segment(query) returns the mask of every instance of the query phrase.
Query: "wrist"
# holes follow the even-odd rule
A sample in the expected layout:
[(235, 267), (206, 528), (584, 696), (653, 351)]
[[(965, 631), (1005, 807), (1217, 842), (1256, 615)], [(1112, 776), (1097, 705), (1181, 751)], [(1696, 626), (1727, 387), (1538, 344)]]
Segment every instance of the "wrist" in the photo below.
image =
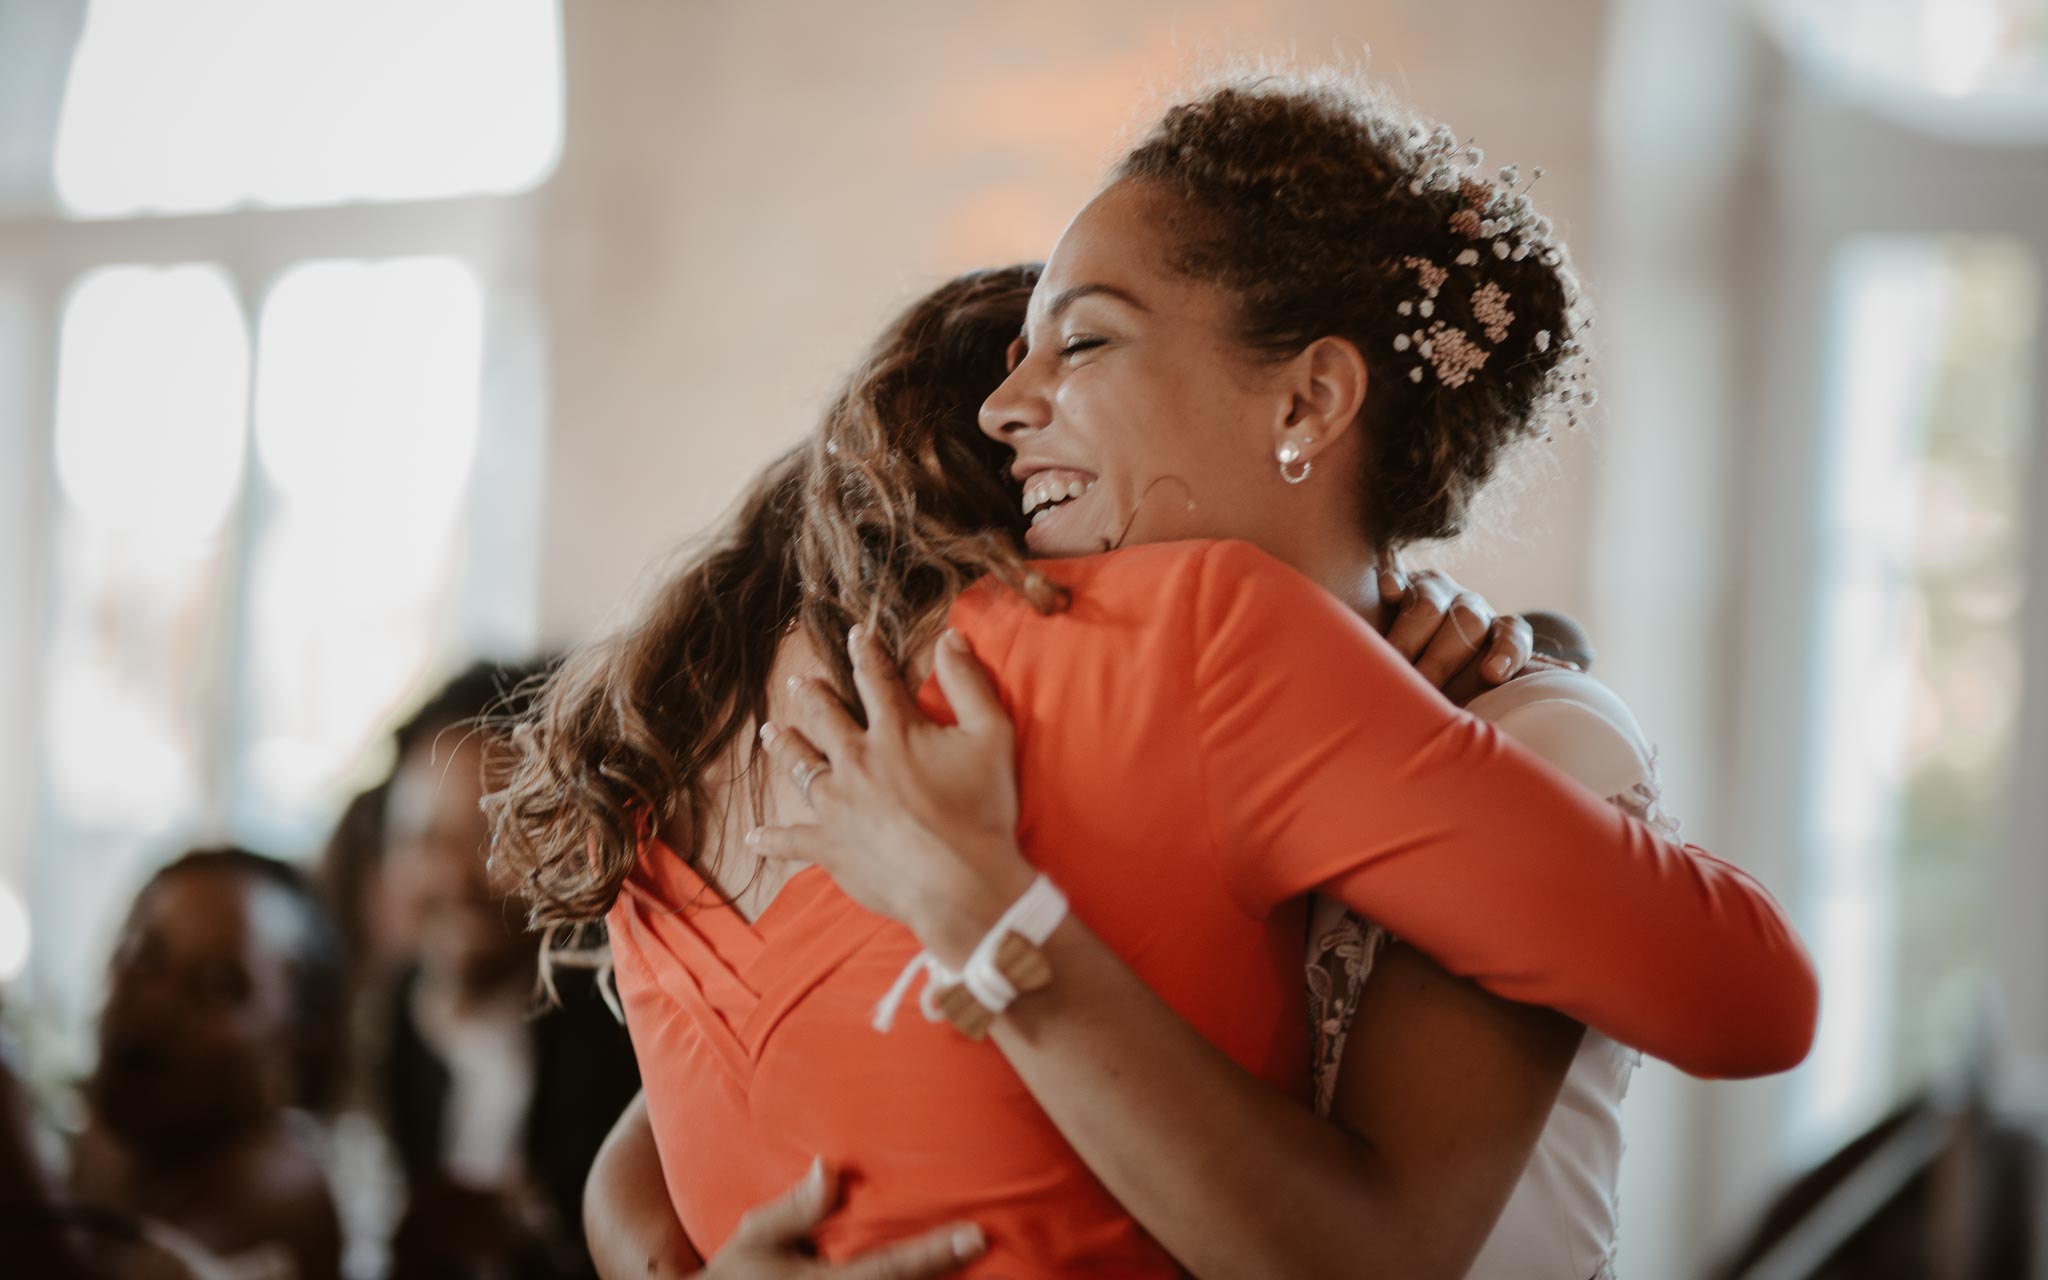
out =
[(955, 860), (942, 882), (928, 886), (921, 898), (912, 928), (926, 948), (945, 964), (956, 969), (963, 966), (976, 947), (1030, 885), (1036, 874), (1011, 844), (1006, 858), (979, 861), (986, 870), (971, 870), (964, 859)]

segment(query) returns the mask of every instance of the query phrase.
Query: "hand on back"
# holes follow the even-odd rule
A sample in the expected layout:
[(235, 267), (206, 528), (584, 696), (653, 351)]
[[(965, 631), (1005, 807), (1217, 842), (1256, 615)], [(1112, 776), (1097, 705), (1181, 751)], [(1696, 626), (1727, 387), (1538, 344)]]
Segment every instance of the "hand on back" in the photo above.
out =
[(837, 1173), (818, 1160), (802, 1180), (784, 1195), (750, 1210), (731, 1238), (698, 1275), (705, 1280), (918, 1280), (950, 1274), (983, 1251), (985, 1244), (980, 1229), (969, 1223), (952, 1224), (837, 1264), (818, 1259), (810, 1237), (836, 1207), (839, 1189)]

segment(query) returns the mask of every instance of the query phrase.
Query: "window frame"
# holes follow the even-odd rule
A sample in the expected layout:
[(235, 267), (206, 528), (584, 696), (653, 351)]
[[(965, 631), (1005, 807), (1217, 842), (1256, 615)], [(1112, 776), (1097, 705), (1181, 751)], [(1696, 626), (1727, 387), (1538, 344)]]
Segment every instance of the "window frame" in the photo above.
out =
[[(2025, 245), (2048, 285), (2048, 225), (2030, 214), (2048, 205), (2048, 140), (1963, 143), (1933, 120), (1922, 126), (1901, 103), (1889, 109), (1833, 93), (1795, 70), (1786, 80), (1765, 146), (1771, 196), (1760, 241), (1773, 247), (1756, 278), (1757, 407), (1733, 477), (1749, 527), (1740, 561), (1747, 571), (1734, 738), (1741, 745), (1730, 787), (1738, 848), (1766, 850), (1810, 937), (1818, 918), (1810, 837), (1823, 727), (1811, 713), (1825, 627), (1817, 603), (1827, 588), (1824, 528), (1812, 509), (1828, 482), (1835, 264), (1843, 248), (1864, 237), (1999, 237)], [(2048, 941), (2028, 905), (2048, 901), (2048, 861), (2026, 850), (2048, 850), (2048, 798), (2023, 780), (2048, 776), (2048, 669), (2029, 672), (2022, 689), (2005, 838), (1994, 860), (1990, 964), (2005, 1001), (2010, 1047), (2048, 1058)], [(2048, 659), (2048, 301), (2037, 295), (2026, 487), (2020, 652)], [(1743, 1126), (1746, 1135), (1803, 1164), (1825, 1151), (1784, 1149), (1786, 1125), (1766, 1133), (1758, 1118)]]
[[(191, 831), (153, 833), (150, 848), (175, 838), (244, 838), (232, 789), (235, 759), (249, 746), (245, 685), (232, 675), (247, 645), (252, 496), (262, 477), (253, 457), (255, 390), (262, 306), (272, 287), (290, 270), (309, 261), (447, 256), (473, 271), (484, 302), (478, 444), (459, 521), (468, 553), (454, 582), (450, 629), (434, 639), (438, 666), (449, 669), (470, 656), (524, 657), (538, 646), (543, 482), (547, 444), (546, 330), (536, 274), (536, 225), (550, 177), (517, 193), (403, 202), (362, 202), (310, 208), (240, 208), (213, 213), (85, 220), (50, 212), (0, 216), (0, 327), (11, 340), (0, 356), (0, 411), (13, 425), (1, 431), (0, 538), (14, 552), (0, 562), (0, 589), (26, 606), (0, 621), (0, 654), (18, 685), (7, 704), (20, 710), (0, 732), (0, 879), (20, 893), (36, 924), (28, 968), (21, 979), (26, 1003), (56, 1010), (60, 1024), (80, 1024), (96, 968), (66, 962), (91, 943), (52, 941), (53, 927), (103, 938), (109, 919), (51, 921), (36, 886), (65, 841), (40, 764), (45, 705), (39, 674), (54, 622), (56, 521), (60, 513), (54, 455), (56, 368), (63, 311), (74, 284), (99, 266), (207, 263), (224, 272), (234, 290), (252, 353), (244, 426), (245, 472), (226, 526), (228, 569), (221, 624), (229, 638), (205, 715), (201, 813)], [(282, 856), (309, 857), (317, 848), (278, 848)]]

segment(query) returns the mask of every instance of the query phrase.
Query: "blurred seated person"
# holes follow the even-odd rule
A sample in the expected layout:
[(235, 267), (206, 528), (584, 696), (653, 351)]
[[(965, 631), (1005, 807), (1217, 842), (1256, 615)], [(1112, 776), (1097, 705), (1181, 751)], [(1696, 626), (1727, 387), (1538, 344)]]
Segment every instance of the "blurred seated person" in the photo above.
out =
[[(90, 1219), (130, 1221), (144, 1239), (179, 1241), (190, 1261), (183, 1273), (267, 1280), (328, 1280), (338, 1274), (340, 1239), (315, 1122), (301, 1108), (324, 1105), (338, 1061), (344, 978), (340, 941), (306, 879), (288, 864), (237, 847), (193, 850), (159, 870), (140, 890), (118, 935), (99, 1032), (99, 1060), (87, 1087), (88, 1120), (74, 1153), (71, 1194)], [(127, 1275), (131, 1267), (103, 1249), (102, 1270)]]
[(88, 1263), (81, 1236), (75, 1231), (67, 1208), (37, 1156), (36, 1131), (28, 1095), (15, 1074), (5, 1041), (0, 1039), (0, 1256), (15, 1273), (53, 1280), (95, 1280), (99, 1274)]
[(391, 987), (409, 958), (410, 940), (400, 936), (394, 912), (385, 909), (382, 884), (384, 819), (389, 777), (350, 799), (317, 860), (317, 879), (350, 956), (345, 1078), (329, 1133), (331, 1174), (344, 1236), (343, 1274), (351, 1280), (383, 1280), (389, 1269), (388, 1249), (404, 1202), (403, 1177), (382, 1118), (381, 1070), (389, 1055)]
[(525, 929), (525, 905), (489, 878), (489, 824), (479, 805), (486, 789), (486, 723), (536, 670), (476, 665), (458, 676), (398, 731), (398, 757), (385, 808), (382, 893), (414, 961), (389, 996), (388, 1060), (382, 1073), (388, 1122), (408, 1183), (408, 1205), (392, 1244), (392, 1280), (497, 1275), (538, 1278), (594, 1275), (582, 1238), (580, 1202), (584, 1178), (612, 1124), (639, 1088), (627, 1032), (603, 1003), (588, 972), (566, 971), (556, 982), (558, 1002), (544, 999), (537, 987), (538, 938)]
[(318, 859), (317, 880), (350, 956), (352, 989), (369, 996), (409, 960), (411, 940), (402, 934), (396, 917), (384, 908), (386, 897), (383, 886), (384, 820), (388, 804), (389, 778), (351, 797)]

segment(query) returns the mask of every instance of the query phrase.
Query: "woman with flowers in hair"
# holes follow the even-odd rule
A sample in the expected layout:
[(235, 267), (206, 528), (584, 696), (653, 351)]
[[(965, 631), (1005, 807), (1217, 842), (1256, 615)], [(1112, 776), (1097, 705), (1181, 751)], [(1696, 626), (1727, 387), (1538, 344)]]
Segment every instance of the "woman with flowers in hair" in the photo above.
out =
[[(1736, 870), (1666, 837), (1443, 700), (1374, 629), (1384, 552), (1452, 531), (1505, 449), (1578, 405), (1573, 287), (1561, 252), (1509, 176), (1482, 179), (1451, 142), (1344, 82), (1271, 78), (1214, 89), (1171, 112), (1067, 230), (1036, 286), (1008, 377), (980, 409), (981, 439), (946, 429), (964, 406), (918, 402), (914, 375), (988, 332), (931, 302), (905, 317), (804, 457), (785, 466), (647, 624), (572, 661), (518, 739), (520, 775), (498, 804), (510, 851), (550, 920), (606, 916), (683, 1258), (710, 1257), (712, 1273), (788, 1274), (769, 1245), (799, 1232), (836, 1260), (957, 1220), (968, 1233), (928, 1240), (925, 1261), (992, 1275), (1465, 1274), (1512, 1194), (1578, 1048), (1576, 1021), (1702, 1075), (1749, 1075), (1790, 1067), (1810, 1043), (1817, 995), (1807, 956), (1768, 894)], [(1557, 691), (1582, 777), (1638, 744), (1611, 700)], [(1548, 1223), (1584, 1239), (1515, 1273), (1607, 1263), (1598, 1205), (1556, 1203)], [(1315, 895), (1356, 915), (1317, 923), (1324, 1013), (1312, 1029), (1299, 993)], [(868, 1020), (908, 961), (927, 1017)], [(844, 1204), (829, 1219), (831, 1172), (749, 1218), (818, 1155), (845, 1180)], [(1031, 512), (1021, 555), (998, 498)]]

